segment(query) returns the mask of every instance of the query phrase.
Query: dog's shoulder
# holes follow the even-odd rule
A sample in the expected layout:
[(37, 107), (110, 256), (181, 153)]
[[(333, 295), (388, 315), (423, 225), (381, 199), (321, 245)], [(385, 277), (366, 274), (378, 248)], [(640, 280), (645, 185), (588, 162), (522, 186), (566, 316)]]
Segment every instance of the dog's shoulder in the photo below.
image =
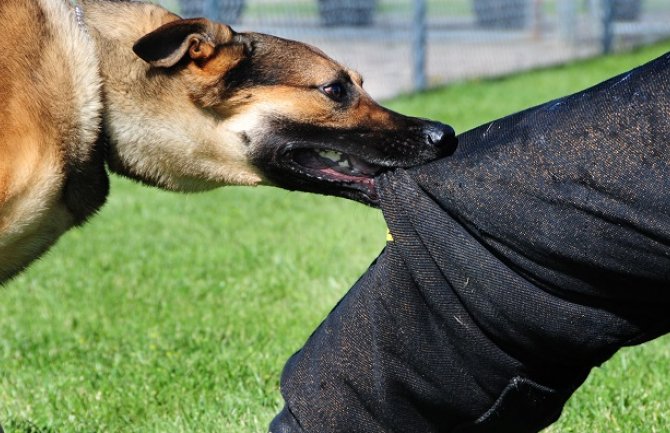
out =
[[(0, 280), (19, 269), (45, 249), (66, 229), (86, 218), (81, 212), (88, 212), (102, 204), (107, 193), (105, 166), (96, 149), (100, 127), (102, 108), (101, 83), (95, 46), (84, 27), (78, 24), (75, 10), (67, 0), (1, 0), (0, 5), (0, 50), (3, 54), (0, 71), (0, 175)], [(81, 188), (71, 186), (81, 181), (74, 179), (83, 173), (93, 177), (85, 182), (97, 182), (102, 188), (94, 194), (76, 194), (77, 200), (70, 199), (71, 192)], [(69, 204), (82, 200), (89, 204), (71, 209)]]
[(70, 3), (62, 0), (25, 0), (39, 8), (38, 19), (33, 21), (38, 28), (29, 31), (37, 30), (42, 48), (38, 52), (40, 63), (36, 76), (41, 77), (41, 94), (51, 96), (46, 100), (40, 101), (45, 112), (40, 115), (41, 120), (50, 114), (49, 122), (59, 144), (65, 183), (63, 198), (76, 223), (80, 223), (104, 203), (108, 190), (108, 181), (99, 139), (102, 110), (101, 80), (95, 43), (85, 26), (79, 11), (75, 10)]
[[(31, 117), (38, 117), (43, 125), (45, 117), (50, 121), (41, 129), (58, 129), (51, 134), (60, 134), (66, 148), (64, 152), (78, 154), (85, 151), (97, 138), (102, 107), (100, 90), (101, 82), (95, 45), (82, 25), (78, 24), (75, 11), (68, 1), (61, 0), (3, 0), (0, 11), (4, 23), (0, 30), (0, 46), (3, 51), (3, 70), (0, 79), (6, 92), (12, 92), (4, 100), (15, 100), (22, 105)], [(24, 114), (20, 122), (26, 122)], [(52, 118), (46, 117), (50, 112)]]

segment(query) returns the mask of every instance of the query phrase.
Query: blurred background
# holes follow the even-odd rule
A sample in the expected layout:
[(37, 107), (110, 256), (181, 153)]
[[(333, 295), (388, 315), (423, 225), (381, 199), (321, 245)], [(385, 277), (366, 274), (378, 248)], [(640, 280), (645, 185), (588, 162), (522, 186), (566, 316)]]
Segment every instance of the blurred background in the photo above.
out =
[(373, 97), (383, 99), (459, 80), (503, 75), (536, 67), (559, 64), (574, 59), (628, 49), (670, 37), (670, 1), (666, 0), (157, 0), (165, 7), (185, 17), (205, 16), (233, 25), (236, 30), (264, 32), (317, 45), (332, 57), (361, 72), (366, 80), (366, 87)]

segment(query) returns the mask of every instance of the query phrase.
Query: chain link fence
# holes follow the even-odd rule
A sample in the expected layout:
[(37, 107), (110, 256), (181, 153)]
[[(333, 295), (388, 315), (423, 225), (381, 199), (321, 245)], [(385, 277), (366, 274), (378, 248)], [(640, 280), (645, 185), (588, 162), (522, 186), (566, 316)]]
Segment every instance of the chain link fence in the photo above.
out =
[(162, 5), (184, 16), (205, 16), (231, 24), (237, 31), (256, 31), (298, 40), (318, 46), (332, 57), (362, 73), (366, 80), (366, 87), (373, 96), (381, 99), (461, 79), (496, 76), (531, 68), (556, 64), (605, 52), (626, 49), (670, 37), (670, 1), (666, 0), (158, 0)]

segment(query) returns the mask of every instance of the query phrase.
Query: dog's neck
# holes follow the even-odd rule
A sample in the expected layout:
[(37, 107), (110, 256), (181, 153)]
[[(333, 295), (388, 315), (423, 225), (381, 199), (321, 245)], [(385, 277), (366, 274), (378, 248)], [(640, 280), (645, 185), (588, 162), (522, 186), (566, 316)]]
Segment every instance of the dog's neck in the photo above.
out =
[(237, 137), (228, 135), (218, 124), (216, 116), (206, 114), (193, 103), (185, 70), (163, 71), (151, 70), (148, 64), (136, 55), (132, 48), (137, 40), (161, 26), (180, 18), (161, 7), (150, 3), (101, 0), (81, 0), (86, 26), (97, 47), (100, 71), (103, 83), (104, 109), (100, 144), (104, 143), (108, 148), (107, 158), (108, 168), (118, 173), (164, 189), (184, 191), (201, 191), (228, 184), (255, 185), (261, 180), (256, 173), (246, 168), (246, 155), (242, 154), (242, 146), (230, 145)]

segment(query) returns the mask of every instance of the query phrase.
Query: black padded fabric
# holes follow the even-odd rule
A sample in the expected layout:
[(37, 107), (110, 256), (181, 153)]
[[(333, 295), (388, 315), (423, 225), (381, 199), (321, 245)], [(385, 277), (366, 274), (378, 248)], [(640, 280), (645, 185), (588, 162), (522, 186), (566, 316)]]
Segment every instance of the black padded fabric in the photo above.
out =
[(383, 212), (394, 239), (285, 367), (281, 388), (287, 405), (270, 426), (271, 433), (534, 433), (555, 421), (570, 395), (582, 384), (591, 369), (605, 361), (623, 346), (644, 342), (670, 331), (670, 54), (587, 90), (481, 126), (460, 136), (458, 149), (452, 156), (409, 170), (396, 170), (377, 179)]

